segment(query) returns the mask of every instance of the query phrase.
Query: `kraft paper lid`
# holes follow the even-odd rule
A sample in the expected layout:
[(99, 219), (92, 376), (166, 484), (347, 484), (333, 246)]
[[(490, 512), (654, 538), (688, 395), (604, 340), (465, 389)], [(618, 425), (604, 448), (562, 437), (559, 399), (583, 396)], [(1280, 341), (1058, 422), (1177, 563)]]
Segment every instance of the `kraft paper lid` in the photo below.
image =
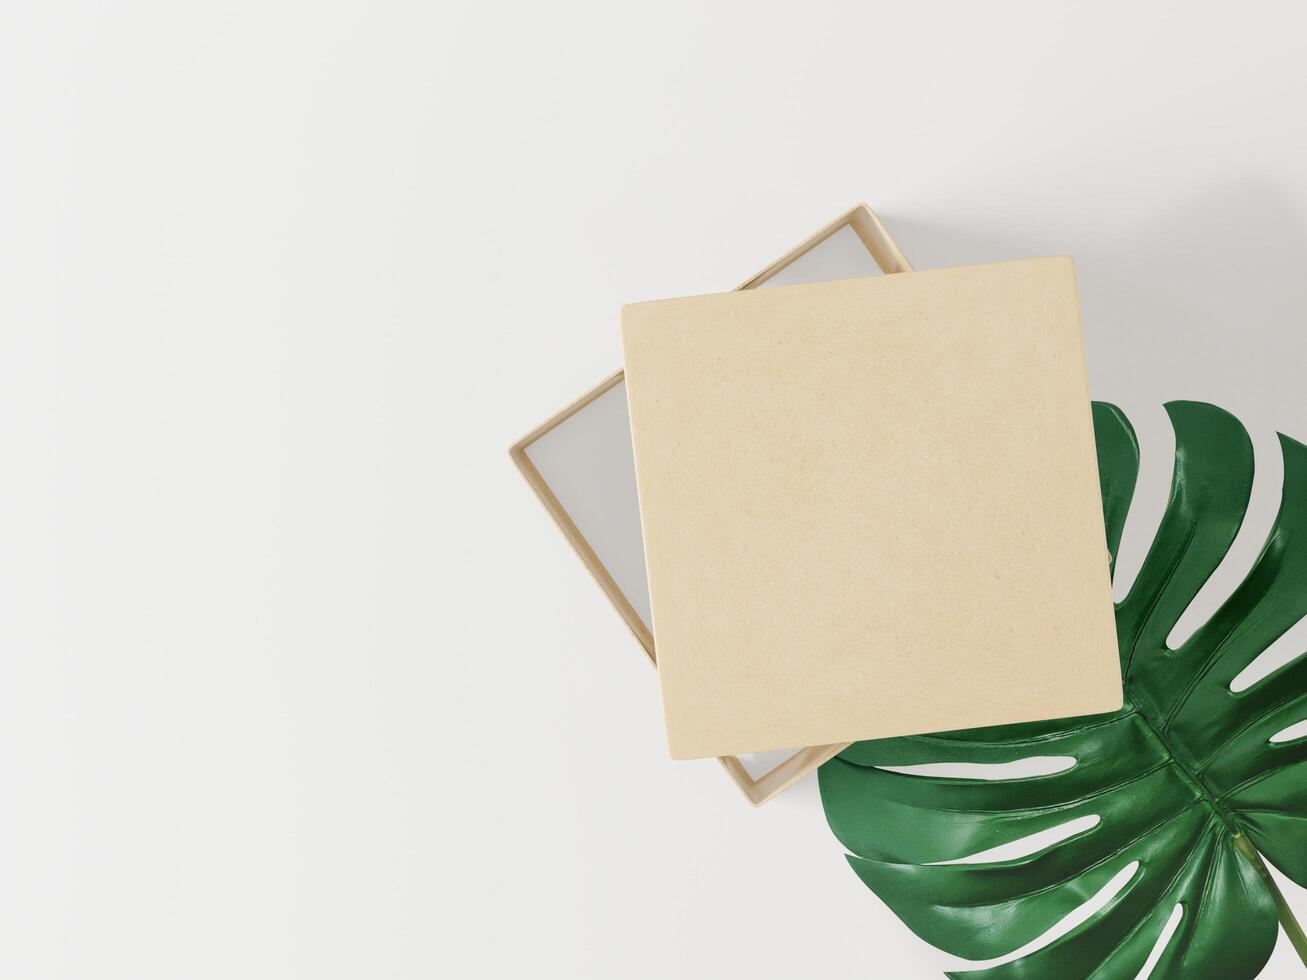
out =
[(1112, 711), (1122, 702), (1107, 554), (1073, 265), (1068, 258), (1052, 258), (633, 304), (622, 311), (625, 364), (658, 665), (671, 755), (694, 758)]

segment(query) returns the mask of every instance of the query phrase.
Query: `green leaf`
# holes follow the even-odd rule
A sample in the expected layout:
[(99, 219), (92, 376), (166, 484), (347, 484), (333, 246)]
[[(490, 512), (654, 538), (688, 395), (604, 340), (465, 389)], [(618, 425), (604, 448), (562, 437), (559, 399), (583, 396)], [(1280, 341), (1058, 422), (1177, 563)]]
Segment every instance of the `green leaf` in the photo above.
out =
[[(1177, 438), (1174, 475), (1167, 510), (1136, 581), (1115, 611), (1126, 698), (1122, 710), (1114, 714), (856, 743), (820, 769), (821, 794), (829, 825), (848, 850), (853, 871), (919, 936), (947, 952), (970, 959), (1000, 958), (1036, 940), (1130, 867), (1134, 873), (1101, 910), (1045, 946), (1002, 965), (949, 974), (981, 980), (1091, 977), (1133, 979), (1143, 967), (1177, 903), (1184, 912), (1152, 973), (1152, 978), (1252, 978), (1264, 967), (1277, 938), (1277, 911), (1307, 961), (1307, 946), (1257, 852), (1299, 884), (1307, 885), (1307, 736), (1272, 744), (1269, 738), (1307, 716), (1307, 653), (1236, 694), (1229, 684), (1251, 662), (1307, 613), (1307, 446), (1281, 435), (1285, 471), (1280, 512), (1252, 571), (1219, 610), (1175, 651), (1166, 638), (1234, 541), (1248, 505), (1253, 476), (1252, 443), (1238, 419), (1209, 404), (1179, 401), (1166, 406)], [(1113, 567), (1138, 474), (1138, 445), (1132, 427), (1117, 407), (1095, 403), (1094, 418), (1107, 536)], [(988, 779), (934, 776), (888, 770), (934, 763), (1001, 764), (1047, 756), (1073, 758), (1074, 764), (1046, 775)], [(1077, 833), (1016, 859), (951, 863), (1079, 819)]]

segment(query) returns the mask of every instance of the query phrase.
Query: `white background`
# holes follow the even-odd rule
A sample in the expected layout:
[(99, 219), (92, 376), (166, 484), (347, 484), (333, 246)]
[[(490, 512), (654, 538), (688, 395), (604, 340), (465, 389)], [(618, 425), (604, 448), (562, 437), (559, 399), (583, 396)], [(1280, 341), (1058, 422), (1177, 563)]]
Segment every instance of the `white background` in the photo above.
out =
[[(593, 3), (11, 3), (0, 14), (0, 968), (5, 977), (929, 977), (954, 962), (914, 938), (848, 871), (809, 781), (758, 812), (747, 808), (715, 763), (669, 763), (649, 665), (509, 464), (506, 446), (618, 366), (620, 303), (730, 288), (858, 200), (870, 201), (918, 268), (1050, 254), (1077, 259), (1093, 391), (1130, 411), (1148, 451), (1140, 513), (1157, 514), (1168, 469), (1164, 399), (1217, 400), (1249, 422), (1273, 478), (1273, 428), (1307, 437), (1307, 149), (1304, 20), (1295, 4)], [(1232, 586), (1269, 527), (1276, 489), (1270, 479), (1223, 579)], [(1283, 939), (1266, 976), (1299, 975)]]

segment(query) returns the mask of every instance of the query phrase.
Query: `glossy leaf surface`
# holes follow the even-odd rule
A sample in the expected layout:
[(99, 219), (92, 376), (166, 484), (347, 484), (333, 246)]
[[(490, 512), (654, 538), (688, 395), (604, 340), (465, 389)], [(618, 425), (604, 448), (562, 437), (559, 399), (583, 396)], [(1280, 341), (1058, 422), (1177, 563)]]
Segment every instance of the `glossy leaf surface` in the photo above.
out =
[[(1003, 957), (1037, 940), (1131, 866), (1134, 874), (1100, 911), (1043, 947), (1008, 963), (949, 974), (981, 980), (1088, 977), (1134, 979), (1147, 960), (1177, 904), (1184, 913), (1150, 975), (1155, 978), (1253, 978), (1260, 972), (1277, 940), (1277, 893), (1252, 847), (1298, 884), (1307, 885), (1307, 736), (1271, 743), (1271, 737), (1307, 717), (1307, 654), (1298, 657), (1236, 694), (1230, 681), (1307, 613), (1307, 446), (1281, 435), (1284, 479), (1280, 511), (1262, 552), (1243, 583), (1179, 649), (1168, 649), (1167, 636), (1231, 547), (1252, 493), (1253, 451), (1247, 432), (1233, 416), (1209, 404), (1176, 401), (1166, 407), (1176, 434), (1175, 470), (1166, 512), (1136, 581), (1115, 612), (1127, 703), (1115, 714), (857, 743), (820, 769), (820, 788), (826, 815), (855, 872), (918, 936), (946, 951), (974, 961)], [(1139, 470), (1138, 442), (1126, 417), (1112, 405), (1094, 404), (1094, 417), (1109, 550), (1114, 563)], [(943, 763), (1008, 764), (1039, 757), (1072, 757), (1075, 764), (1046, 775), (998, 778), (940, 777), (882, 769)], [(947, 864), (1078, 820), (1077, 833), (1020, 857)]]

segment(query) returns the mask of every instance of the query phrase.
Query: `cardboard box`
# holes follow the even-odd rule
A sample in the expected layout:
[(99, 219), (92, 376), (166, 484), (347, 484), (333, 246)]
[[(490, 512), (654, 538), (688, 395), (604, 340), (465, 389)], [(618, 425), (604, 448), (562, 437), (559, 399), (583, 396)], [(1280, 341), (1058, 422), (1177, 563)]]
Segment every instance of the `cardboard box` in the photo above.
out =
[[(648, 611), (648, 598), (623, 371), (618, 371), (527, 434), (509, 450), (514, 463), (653, 663), (656, 658)], [(863, 203), (844, 213), (736, 288), (743, 290), (790, 283), (911, 270), (911, 265), (871, 209)], [(836, 743), (768, 754), (763, 758), (720, 757), (720, 764), (754, 806), (771, 799), (845, 747)]]

